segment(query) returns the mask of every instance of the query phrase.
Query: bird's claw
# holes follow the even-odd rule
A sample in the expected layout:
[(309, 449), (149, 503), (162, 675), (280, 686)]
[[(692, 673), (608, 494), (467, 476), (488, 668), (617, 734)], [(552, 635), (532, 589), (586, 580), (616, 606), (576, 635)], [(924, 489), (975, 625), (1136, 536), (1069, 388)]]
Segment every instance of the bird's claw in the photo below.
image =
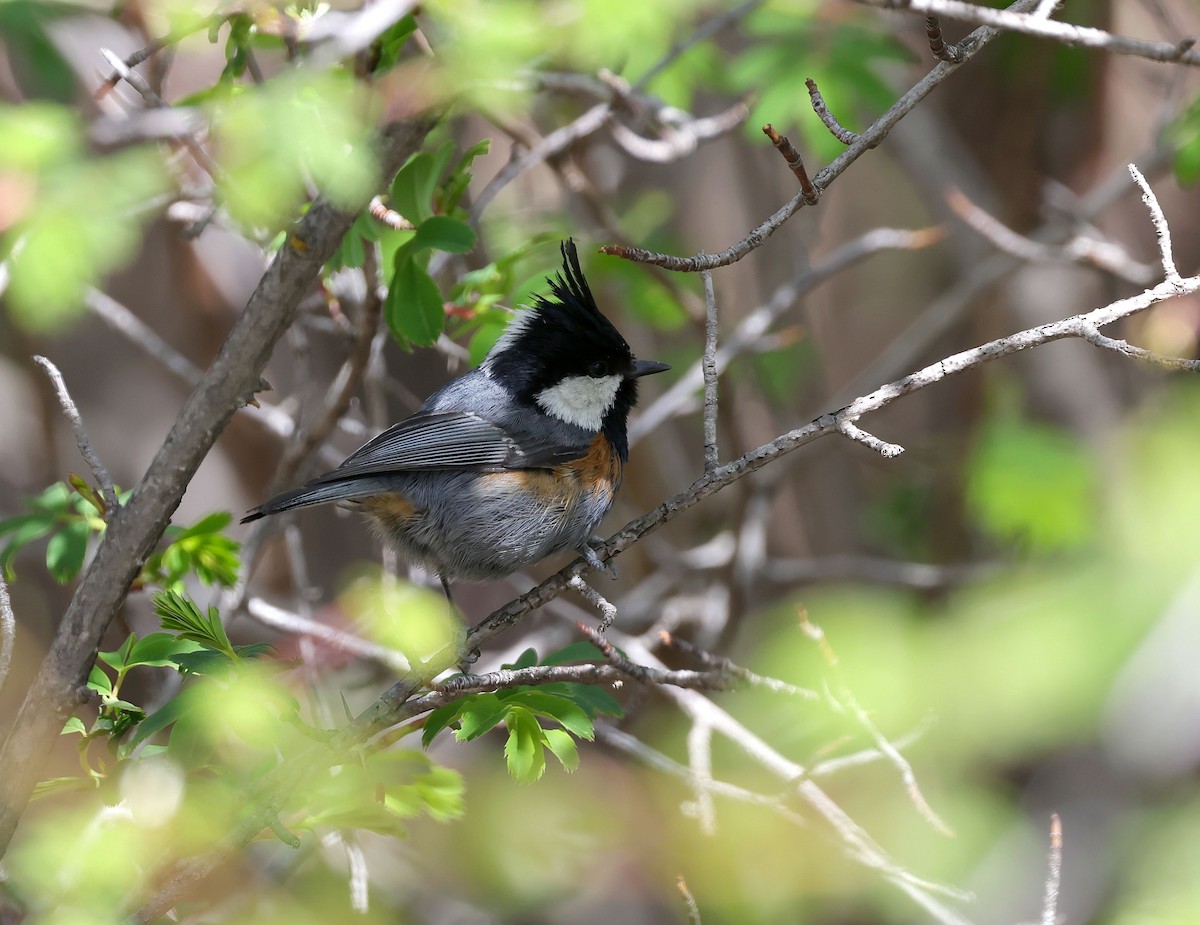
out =
[(599, 572), (606, 572), (615, 580), (618, 576), (617, 567), (613, 560), (605, 561), (600, 558), (592, 544), (596, 543), (603, 544), (603, 538), (597, 537), (591, 537), (578, 548), (582, 557), (589, 566)]

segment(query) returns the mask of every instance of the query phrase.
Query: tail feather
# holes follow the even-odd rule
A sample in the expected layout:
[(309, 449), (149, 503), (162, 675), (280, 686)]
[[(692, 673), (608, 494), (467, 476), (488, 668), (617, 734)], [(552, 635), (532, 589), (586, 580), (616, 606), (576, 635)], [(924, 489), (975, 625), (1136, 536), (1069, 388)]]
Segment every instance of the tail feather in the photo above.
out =
[(368, 497), (386, 491), (386, 486), (382, 485), (378, 479), (363, 479), (359, 478), (319, 485), (308, 485), (277, 494), (249, 512), (239, 523), (249, 523), (267, 516), (303, 507), (325, 503)]

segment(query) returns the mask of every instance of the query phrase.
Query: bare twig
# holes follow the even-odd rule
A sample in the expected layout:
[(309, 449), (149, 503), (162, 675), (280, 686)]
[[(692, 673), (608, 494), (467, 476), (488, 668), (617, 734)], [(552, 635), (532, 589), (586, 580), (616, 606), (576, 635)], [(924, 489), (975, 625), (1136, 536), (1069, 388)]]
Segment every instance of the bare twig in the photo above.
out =
[(805, 610), (800, 610), (800, 625), (806, 635), (816, 643), (826, 663), (835, 687), (838, 706), (848, 710), (861, 727), (872, 739), (876, 747), (898, 771), (913, 804), (921, 815), (935, 830), (948, 837), (954, 837), (954, 832), (931, 807), (921, 790), (912, 767), (895, 746), (876, 726), (868, 713), (859, 703), (842, 677), (837, 657), (820, 627), (810, 621)]
[(784, 159), (787, 165), (796, 177), (800, 184), (804, 201), (808, 205), (815, 205), (819, 198), (819, 191), (815, 189), (808, 175), (799, 152), (794, 147), (788, 138), (775, 130), (772, 124), (768, 123), (761, 128)]
[(905, 451), (901, 445), (887, 443), (856, 426), (849, 417), (838, 417), (837, 430), (850, 439), (863, 444), (888, 459), (901, 455)]
[(1056, 925), (1058, 900), (1060, 891), (1063, 854), (1063, 837), (1061, 821), (1057, 814), (1052, 814), (1051, 819), (1048, 858), (1048, 869), (1045, 887), (1040, 925)]
[(689, 759), (689, 767), (692, 773), (690, 780), (696, 796), (694, 811), (702, 833), (706, 835), (716, 835), (716, 823), (715, 808), (711, 786), (713, 781), (712, 770), (712, 726), (703, 721), (694, 720), (687, 735), (687, 748)]
[(694, 897), (688, 887), (686, 881), (682, 875), (678, 875), (676, 883), (676, 886), (685, 904), (688, 914), (688, 919), (689, 925), (702, 925), (702, 922), (698, 906)]
[(1127, 166), (1130, 174), (1141, 189), (1143, 202), (1149, 211), (1156, 234), (1159, 246), (1161, 263), (1163, 268), (1165, 280), (1170, 283), (1179, 283), (1180, 276), (1174, 261), (1170, 229), (1157, 199), (1145, 178), (1136, 165), (1131, 163)]
[(814, 79), (808, 77), (805, 82), (810, 98), (810, 103), (815, 113), (833, 136), (843, 144), (848, 146), (854, 144), (860, 136), (856, 133), (842, 126), (825, 102)]
[(7, 585), (2, 570), (0, 570), (0, 690), (2, 690), (8, 673), (15, 644), (16, 622), (10, 599)]
[(1064, 244), (1056, 245), (1036, 240), (1014, 232), (973, 202), (959, 189), (950, 186), (945, 193), (945, 199), (950, 208), (973, 229), (1003, 252), (1028, 262), (1068, 262), (1089, 264), (1111, 273), (1137, 285), (1145, 285), (1157, 278), (1154, 269), (1148, 265), (1134, 261), (1124, 249), (1114, 244), (1081, 234), (1076, 235)]
[(598, 649), (609, 664), (619, 672), (644, 683), (657, 684), (672, 684), (680, 682), (693, 686), (703, 687), (711, 689), (723, 689), (729, 687), (731, 683), (729, 677), (721, 672), (699, 672), (687, 670), (674, 671), (637, 664), (624, 657), (601, 633), (579, 621), (576, 625), (582, 634)]
[[(605, 245), (599, 252), (642, 263), (647, 263), (680, 272), (697, 272), (734, 263), (759, 246), (806, 204), (803, 190), (739, 241), (722, 251), (714, 253), (703, 253), (687, 258), (621, 245)], [(941, 62), (896, 101), (891, 108), (874, 122), (836, 159), (812, 178), (813, 187), (821, 193), (865, 152), (883, 140), (895, 125), (962, 64)], [(964, 63), (984, 48), (997, 35), (997, 30), (985, 25), (971, 33), (971, 45), (964, 54)], [(1037, 0), (1017, 0), (1009, 9), (1022, 10), (1035, 8)]]
[(813, 690), (799, 687), (778, 679), (760, 675), (724, 657), (717, 656), (698, 647), (677, 635), (664, 631), (659, 631), (657, 635), (663, 644), (694, 657), (707, 667), (733, 676), (745, 681), (751, 685), (784, 694), (812, 701), (820, 700), (822, 696)]
[[(1055, 40), (1067, 45), (1093, 48), (1113, 53), (1140, 57), (1159, 62), (1174, 62), (1200, 67), (1200, 53), (1192, 48), (1196, 40), (1188, 37), (1177, 43), (1148, 41), (1120, 36), (1094, 28), (1074, 25), (1050, 19), (1043, 15), (1027, 14), (1012, 7), (1006, 10), (994, 9), (954, 0), (858, 0), (868, 5), (892, 9), (897, 8), (934, 15)], [(968, 55), (976, 50), (971, 48)]]
[(716, 300), (711, 272), (705, 270), (702, 274), (705, 295), (706, 313), (706, 336), (702, 362), (704, 386), (704, 457), (705, 471), (711, 471), (719, 465), (719, 455), (717, 439), (718, 398), (717, 363), (718, 317)]
[[(121, 605), (146, 556), (159, 539), (193, 475), (245, 395), (256, 385), (273, 346), (294, 317), (295, 309), (354, 220), (359, 209), (340, 207), (320, 197), (290, 231), (205, 377), (185, 403), (166, 440), (127, 503), (109, 525), (63, 617), (54, 640), (0, 750), (0, 854), (6, 849), (50, 749), (72, 708), (73, 693), (87, 673), (103, 633)], [(382, 128), (381, 173), (389, 177), (419, 147), (433, 125), (429, 117), (421, 116)]]
[(1080, 336), (1089, 343), (1101, 348), (1113, 351), (1132, 359), (1144, 361), (1170, 370), (1194, 372), (1200, 371), (1200, 360), (1166, 356), (1132, 345), (1121, 339), (1112, 338), (1102, 334), (1098, 329), (1092, 326), (1085, 326)]
[(926, 18), (926, 33), (931, 52), (940, 60), (952, 63), (962, 63), (964, 49), (958, 44), (945, 44), (941, 31), (940, 23), (937, 17), (929, 14)]
[(597, 628), (598, 632), (603, 633), (610, 627), (617, 617), (617, 608), (578, 575), (571, 579), (571, 587), (577, 591), (594, 607), (601, 613), (601, 620)]
[(143, 48), (131, 54), (122, 60), (123, 67), (122, 71), (116, 71), (103, 81), (92, 96), (98, 102), (116, 87), (121, 80), (124, 71), (131, 70), (147, 60), (165, 47), (176, 43), (190, 35), (208, 28), (213, 21), (213, 17), (207, 17), (197, 22), (184, 26), (162, 38), (156, 39)]
[[(942, 240), (943, 232), (937, 228), (914, 230), (877, 228), (840, 246), (817, 266), (805, 269), (775, 291), (765, 303), (745, 316), (730, 335), (724, 339), (715, 357), (718, 376), (737, 357), (762, 343), (771, 325), (803, 296), (831, 277), (871, 255), (887, 249), (913, 250), (930, 246)], [(688, 412), (694, 408), (693, 396), (703, 383), (703, 361), (696, 361), (652, 404), (648, 406), (631, 422), (629, 433), (631, 446), (670, 418)]]
[(64, 415), (72, 427), (80, 454), (87, 463), (104, 497), (107, 517), (115, 516), (120, 507), (112, 479), (90, 442), (80, 414), (67, 389), (61, 373), (53, 363), (45, 357), (39, 355), (32, 358), (44, 371), (50, 379)]
[(406, 672), (412, 667), (401, 652), (371, 642), (351, 633), (343, 631), (276, 606), (260, 598), (252, 597), (247, 602), (246, 611), (256, 621), (282, 631), (312, 637), (342, 650), (380, 663), (397, 672)]

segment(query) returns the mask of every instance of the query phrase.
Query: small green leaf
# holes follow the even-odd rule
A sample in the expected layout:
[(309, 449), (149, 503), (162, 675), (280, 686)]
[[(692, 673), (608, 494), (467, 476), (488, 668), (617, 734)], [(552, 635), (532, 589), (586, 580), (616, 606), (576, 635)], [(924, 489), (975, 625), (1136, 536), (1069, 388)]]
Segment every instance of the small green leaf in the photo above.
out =
[(543, 729), (543, 735), (545, 744), (553, 753), (568, 772), (574, 772), (579, 767), (579, 759), (577, 747), (573, 738), (569, 733), (561, 729)]
[(593, 644), (587, 641), (577, 641), (548, 654), (541, 660), (540, 664), (546, 666), (560, 665), (575, 662), (595, 662), (601, 660), (601, 655)]
[(82, 720), (77, 716), (72, 716), (66, 722), (60, 734), (65, 735), (77, 733), (83, 735), (87, 734), (86, 728)]
[(411, 157), (395, 176), (390, 189), (391, 199), (395, 210), (415, 226), (431, 215), (431, 195), (437, 178), (431, 178), (434, 167), (434, 157), (426, 152), (419, 152)]
[(166, 728), (191, 711), (201, 707), (205, 698), (196, 694), (193, 687), (185, 687), (180, 693), (142, 721), (128, 745), (130, 750), (156, 733)]
[(69, 792), (76, 792), (97, 789), (98, 781), (88, 777), (76, 776), (78, 777), (62, 777), (46, 779), (38, 782), (35, 786), (30, 800), (36, 800), (51, 795)]
[(465, 222), (446, 216), (434, 216), (422, 222), (418, 227), (411, 243), (414, 250), (427, 249), (435, 249), (453, 253), (468, 253), (476, 247), (476, 237), (474, 232)]
[(532, 782), (538, 780), (545, 771), (544, 734), (535, 717), (529, 712), (518, 707), (511, 710), (506, 720), (509, 734), (504, 750), (507, 765), (510, 775), (519, 782)]
[(103, 696), (112, 694), (112, 681), (99, 665), (93, 665), (90, 671), (87, 686)]
[(427, 716), (423, 726), (422, 739), (422, 746), (428, 748), (436, 735), (452, 723), (458, 716), (464, 701), (458, 700), (436, 709)]
[(213, 648), (232, 656), (234, 651), (215, 607), (209, 608), (207, 615), (203, 614), (191, 600), (169, 589), (155, 594), (153, 599), (155, 610), (161, 620), (163, 629), (178, 631), (182, 637)]
[(159, 667), (174, 667), (176, 663), (171, 658), (176, 655), (202, 650), (200, 643), (167, 633), (153, 633), (137, 640), (128, 655), (125, 666), (130, 667), (139, 665)]
[(416, 264), (406, 249), (398, 253), (396, 270), (391, 280), (384, 310), (385, 319), (394, 336), (401, 342), (429, 346), (437, 341), (445, 327), (445, 310), (442, 296), (436, 284), (426, 271)]
[(594, 737), (594, 726), (584, 709), (570, 699), (534, 689), (535, 690), (521, 690), (509, 703), (518, 703), (527, 710), (560, 723), (567, 730), (578, 737), (590, 740)]
[(461, 723), (456, 735), (460, 741), (470, 741), (486, 733), (503, 721), (510, 707), (494, 693), (480, 693), (467, 698), (459, 712)]
[(98, 652), (99, 659), (111, 667), (119, 671), (127, 666), (130, 652), (137, 640), (136, 634), (130, 633), (118, 650), (107, 652)]
[(54, 579), (62, 585), (74, 579), (82, 568), (91, 531), (86, 522), (78, 521), (68, 524), (51, 538), (47, 546), (46, 557), (47, 568)]
[(504, 669), (519, 670), (535, 666), (538, 662), (538, 658), (536, 650), (531, 647), (522, 652), (514, 663), (502, 665)]

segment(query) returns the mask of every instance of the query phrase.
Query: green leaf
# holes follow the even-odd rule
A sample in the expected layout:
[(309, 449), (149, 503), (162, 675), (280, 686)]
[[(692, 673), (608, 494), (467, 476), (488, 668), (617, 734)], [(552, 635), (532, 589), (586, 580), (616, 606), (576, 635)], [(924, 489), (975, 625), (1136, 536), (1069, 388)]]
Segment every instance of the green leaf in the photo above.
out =
[(98, 781), (88, 777), (76, 776), (74, 777), (61, 777), (46, 779), (38, 782), (35, 786), (30, 800), (36, 800), (56, 794), (71, 792), (77, 792), (97, 789)]
[(476, 237), (474, 232), (466, 223), (447, 216), (433, 216), (419, 224), (411, 243), (414, 250), (427, 249), (435, 249), (453, 253), (467, 253), (476, 247)]
[(386, 321), (394, 336), (402, 343), (411, 343), (422, 346), (430, 346), (436, 342), (445, 327), (445, 310), (442, 296), (436, 284), (426, 271), (417, 265), (406, 248), (398, 253), (396, 269), (391, 281), (384, 311)]
[(538, 658), (536, 650), (531, 647), (522, 652), (514, 663), (502, 665), (503, 669), (519, 670), (532, 667), (538, 664)]
[(225, 676), (232, 668), (234, 663), (230, 655), (222, 651), (209, 648), (201, 648), (195, 651), (180, 653), (170, 657), (171, 662), (175, 664), (182, 673), (189, 674), (214, 676)]
[(433, 155), (426, 152), (419, 152), (411, 157), (396, 175), (391, 185), (390, 192), (393, 208), (414, 225), (419, 224), (431, 215), (431, 201), (437, 178), (433, 173), (436, 164)]
[(198, 695), (193, 687), (187, 686), (180, 693), (142, 721), (127, 747), (129, 751), (155, 734), (171, 725), (183, 716), (201, 707), (205, 700), (202, 696)]
[(579, 767), (579, 761), (578, 751), (574, 740), (570, 734), (564, 730), (558, 729), (543, 729), (543, 735), (545, 744), (553, 753), (568, 772), (573, 772)]
[(968, 463), (967, 506), (981, 528), (1000, 540), (1023, 542), (1038, 550), (1058, 550), (1079, 547), (1095, 535), (1097, 474), (1091, 456), (1075, 437), (1047, 425), (1026, 421), (1006, 411), (985, 426)]
[(536, 714), (553, 720), (578, 737), (590, 740), (594, 737), (594, 725), (583, 708), (573, 701), (567, 698), (543, 692), (539, 689), (522, 689), (509, 701), (510, 705), (517, 704)]
[(623, 715), (623, 709), (618, 701), (605, 688), (595, 685), (561, 682), (559, 683), (539, 686), (539, 690), (548, 693), (555, 693), (567, 698), (578, 704), (591, 718), (602, 714), (619, 717)]
[(519, 782), (533, 782), (539, 779), (545, 771), (544, 732), (532, 714), (516, 706), (511, 710), (506, 720), (509, 733), (504, 750), (507, 765), (510, 775)]
[(486, 733), (503, 721), (509, 710), (508, 704), (502, 701), (499, 696), (493, 693), (483, 693), (473, 695), (466, 699), (459, 712), (461, 723), (456, 735), (460, 741), (470, 741)]
[(136, 634), (130, 633), (118, 650), (107, 652), (98, 652), (98, 658), (106, 664), (119, 671), (127, 665), (130, 652), (137, 640)]
[(112, 681), (100, 666), (94, 664), (89, 671), (89, 677), (87, 682), (87, 686), (103, 696), (112, 694)]
[(422, 739), (422, 746), (428, 748), (436, 735), (452, 723), (458, 716), (461, 709), (464, 704), (462, 699), (445, 705), (432, 711), (426, 718), (423, 726)]
[(7, 580), (11, 581), (16, 577), (11, 562), (25, 545), (51, 532), (55, 524), (55, 518), (49, 514), (36, 513), (13, 518), (0, 522), (0, 535), (11, 533), (11, 539), (0, 553), (0, 566), (3, 570)]
[(46, 557), (47, 568), (54, 579), (62, 585), (74, 579), (83, 566), (91, 530), (86, 522), (78, 521), (68, 524), (53, 536), (47, 546)]
[(173, 591), (156, 592), (153, 599), (155, 612), (159, 615), (163, 629), (178, 631), (182, 637), (231, 655), (234, 651), (215, 607), (210, 607), (207, 614), (203, 614), (191, 600)]
[(152, 633), (138, 640), (129, 653), (126, 662), (127, 667), (139, 666), (172, 667), (176, 665), (173, 656), (199, 651), (202, 647), (200, 643), (167, 633)]
[(560, 665), (575, 662), (595, 662), (601, 660), (601, 655), (592, 643), (585, 641), (577, 641), (546, 655), (541, 661), (540, 665), (549, 666)]
[(86, 735), (87, 731), (82, 719), (77, 716), (72, 716), (66, 721), (60, 734), (65, 735), (77, 733), (82, 735)]

